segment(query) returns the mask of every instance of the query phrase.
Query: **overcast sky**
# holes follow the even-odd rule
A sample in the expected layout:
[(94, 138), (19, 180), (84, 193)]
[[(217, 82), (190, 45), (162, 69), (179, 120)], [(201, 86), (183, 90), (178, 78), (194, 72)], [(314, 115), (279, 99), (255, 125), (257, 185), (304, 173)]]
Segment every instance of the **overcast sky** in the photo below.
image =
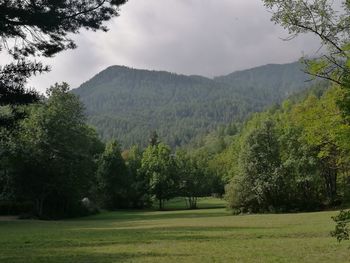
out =
[(92, 77), (100, 71), (111, 65), (124, 65), (135, 68), (162, 70), (185, 74), (196, 74), (210, 77), (230, 73), (234, 71), (271, 63), (284, 63), (296, 61), (304, 54), (314, 55), (319, 47), (319, 42), (309, 36), (300, 37), (291, 41), (284, 41), (280, 39), (287, 37), (287, 33), (278, 26), (274, 25), (270, 20), (271, 15), (264, 7), (261, 0), (129, 0), (129, 2), (121, 7), (120, 16), (109, 23), (110, 30), (106, 33), (100, 32), (83, 32), (74, 38), (78, 45), (77, 49), (63, 52), (52, 59), (44, 61), (52, 66), (52, 72), (31, 79), (29, 84), (42, 91), (55, 82), (67, 81), (73, 89)]

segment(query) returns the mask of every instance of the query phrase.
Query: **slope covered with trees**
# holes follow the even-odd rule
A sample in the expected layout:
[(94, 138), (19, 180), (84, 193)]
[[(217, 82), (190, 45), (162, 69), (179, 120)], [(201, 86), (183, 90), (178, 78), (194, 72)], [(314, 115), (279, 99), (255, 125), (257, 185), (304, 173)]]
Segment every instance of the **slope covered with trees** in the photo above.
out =
[(89, 123), (96, 127), (103, 139), (117, 138), (125, 147), (135, 144), (146, 146), (147, 139), (153, 130), (157, 131), (161, 139), (172, 147), (181, 146), (191, 141), (194, 137), (203, 135), (215, 129), (218, 125), (230, 123), (234, 121), (241, 121), (250, 113), (262, 110), (267, 106), (280, 102), (290, 94), (304, 89), (309, 83), (305, 82), (308, 78), (302, 71), (299, 62), (285, 65), (268, 65), (253, 69), (234, 73), (224, 76), (211, 79), (199, 76), (191, 76), (179, 75), (161, 71), (138, 70), (120, 66), (112, 66), (101, 72), (72, 92), (78, 95), (86, 107)]

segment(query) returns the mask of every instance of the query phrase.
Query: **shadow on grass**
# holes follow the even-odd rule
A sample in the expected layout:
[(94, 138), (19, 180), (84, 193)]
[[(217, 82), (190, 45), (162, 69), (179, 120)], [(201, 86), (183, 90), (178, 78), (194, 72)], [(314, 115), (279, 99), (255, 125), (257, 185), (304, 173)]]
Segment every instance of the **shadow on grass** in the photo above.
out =
[(190, 255), (188, 254), (182, 254), (178, 253), (174, 254), (170, 253), (140, 252), (131, 253), (133, 252), (110, 252), (106, 253), (102, 252), (80, 252), (76, 253), (66, 252), (67, 253), (40, 255), (41, 254), (34, 255), (30, 258), (19, 255), (11, 257), (0, 257), (2, 263), (21, 263), (25, 262), (29, 263), (34, 262), (59, 263), (65, 262), (66, 263), (90, 263), (101, 262), (106, 263), (125, 262), (125, 261), (129, 262), (138, 258), (149, 258), (152, 262), (152, 258), (161, 258), (165, 259), (165, 258), (174, 256), (179, 257), (185, 257)]
[[(158, 227), (150, 229), (91, 229), (87, 228), (75, 229), (78, 231), (72, 231), (72, 229), (66, 229), (61, 231), (61, 235), (54, 238), (50, 234), (32, 239), (28, 237), (22, 241), (11, 242), (7, 242), (3, 244), (6, 249), (4, 254), (0, 256), (0, 262), (5, 262), (2, 260), (6, 256), (6, 252), (15, 257), (25, 255), (34, 255), (43, 256), (47, 250), (54, 254), (61, 253), (65, 254), (74, 251), (81, 254), (81, 251), (96, 251), (97, 254), (104, 250), (118, 250), (118, 246), (126, 247), (124, 246), (134, 247), (138, 246), (143, 247), (149, 244), (157, 244), (165, 242), (194, 242), (201, 241), (205, 242), (235, 239), (244, 240), (257, 238), (257, 236), (271, 236), (269, 229), (262, 227), (167, 227)], [(22, 254), (14, 253), (20, 249)], [(52, 262), (50, 261), (36, 261), (39, 262)]]
[(216, 208), (217, 211), (213, 211), (216, 209), (207, 209), (185, 210), (158, 211), (150, 210), (147, 211), (143, 210), (139, 211), (135, 210), (121, 210), (110, 212), (103, 212), (96, 215), (83, 218), (72, 219), (66, 221), (84, 221), (107, 220), (128, 221), (147, 220), (170, 219), (179, 219), (194, 218), (213, 217), (217, 217), (228, 216), (232, 214), (224, 209), (220, 209)]
[(142, 245), (162, 241), (192, 241), (203, 240), (207, 241), (214, 240), (232, 239), (234, 236), (245, 239), (253, 237), (257, 235), (267, 235), (276, 228), (268, 227), (199, 227), (194, 226), (184, 227), (179, 227), (181, 226), (171, 227), (166, 227), (139, 228), (137, 229), (131, 228), (127, 229), (113, 228), (84, 228), (76, 229), (77, 239), (74, 239), (74, 233), (72, 236), (72, 242), (69, 244), (50, 244), (56, 247), (58, 246), (62, 247), (66, 246), (93, 247), (117, 245)]

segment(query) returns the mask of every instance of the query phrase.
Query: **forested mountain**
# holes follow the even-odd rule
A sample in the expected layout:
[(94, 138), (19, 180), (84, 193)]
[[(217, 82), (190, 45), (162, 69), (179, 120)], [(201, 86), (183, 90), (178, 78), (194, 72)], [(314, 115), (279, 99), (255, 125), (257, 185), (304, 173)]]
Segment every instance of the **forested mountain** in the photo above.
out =
[(232, 85), (239, 92), (248, 96), (252, 96), (254, 94), (259, 95), (261, 99), (271, 104), (282, 100), (298, 91), (302, 88), (311, 84), (306, 81), (310, 80), (310, 76), (306, 76), (302, 71), (302, 65), (299, 63), (292, 63), (288, 64), (270, 64), (242, 71), (234, 72), (228, 75), (214, 78), (215, 81)]
[(174, 147), (187, 143), (195, 137), (200, 136), (212, 130), (219, 125), (242, 120), (250, 113), (262, 110), (267, 106), (280, 102), (290, 94), (304, 89), (310, 83), (304, 82), (309, 78), (302, 72), (300, 63), (294, 63), (283, 65), (268, 65), (223, 76), (212, 79), (200, 76), (185, 76), (162, 71), (153, 71), (133, 69), (122, 66), (112, 66), (102, 71), (72, 92), (77, 94), (85, 105), (89, 122), (96, 127), (103, 139), (117, 138), (125, 148), (133, 144), (146, 145), (149, 136), (152, 131), (156, 130), (162, 140)]

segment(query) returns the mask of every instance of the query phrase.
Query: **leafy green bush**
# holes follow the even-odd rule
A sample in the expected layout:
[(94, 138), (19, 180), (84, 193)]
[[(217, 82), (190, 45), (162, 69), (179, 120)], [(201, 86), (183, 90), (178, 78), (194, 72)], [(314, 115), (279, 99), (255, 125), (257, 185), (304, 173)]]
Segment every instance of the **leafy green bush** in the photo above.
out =
[(332, 218), (335, 222), (336, 223), (335, 230), (331, 232), (332, 237), (336, 237), (338, 242), (340, 242), (344, 240), (349, 240), (349, 227), (348, 225), (350, 221), (350, 210), (347, 211), (341, 210), (337, 216), (332, 217)]

